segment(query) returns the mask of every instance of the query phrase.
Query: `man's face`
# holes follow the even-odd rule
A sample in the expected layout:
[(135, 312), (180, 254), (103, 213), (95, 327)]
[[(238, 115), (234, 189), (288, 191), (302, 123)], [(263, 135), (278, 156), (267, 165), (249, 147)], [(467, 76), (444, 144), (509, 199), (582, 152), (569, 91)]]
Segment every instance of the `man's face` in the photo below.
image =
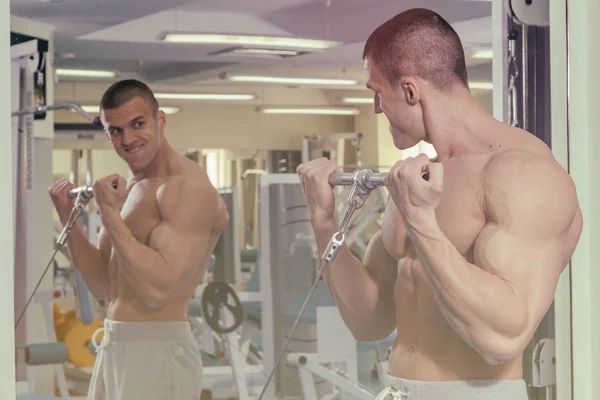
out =
[(116, 152), (129, 166), (133, 172), (144, 170), (153, 160), (163, 141), (165, 124), (166, 120), (163, 112), (159, 110), (154, 114), (151, 104), (140, 97), (135, 98), (115, 109), (102, 110), (101, 116), (106, 133)]
[(422, 114), (420, 114), (420, 106), (416, 106), (408, 101), (407, 93), (401, 82), (393, 87), (388, 80), (373, 61), (368, 58), (365, 61), (365, 68), (367, 76), (367, 87), (371, 89), (374, 93), (374, 111), (377, 115), (383, 113), (387, 118), (389, 122), (389, 129), (393, 139), (395, 147), (402, 150), (410, 148), (419, 143), (423, 138), (423, 125)]

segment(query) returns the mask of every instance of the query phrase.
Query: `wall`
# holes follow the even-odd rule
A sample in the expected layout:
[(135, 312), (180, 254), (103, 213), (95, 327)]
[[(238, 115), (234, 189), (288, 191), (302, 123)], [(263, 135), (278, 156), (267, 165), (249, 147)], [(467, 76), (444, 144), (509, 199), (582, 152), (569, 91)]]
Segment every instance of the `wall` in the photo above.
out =
[[(189, 106), (178, 113), (167, 115), (167, 124), (166, 129), (167, 137), (172, 146), (182, 150), (192, 147), (199, 148), (224, 148), (233, 150), (242, 149), (301, 149), (302, 138), (306, 135), (326, 135), (331, 133), (352, 131), (353, 127), (353, 117), (349, 116), (297, 115), (269, 115), (256, 112), (254, 107), (227, 105), (225, 106)], [(84, 118), (74, 113), (66, 111), (56, 112), (55, 117), (57, 122), (87, 122)]]
[[(267, 115), (256, 112), (254, 107), (225, 105), (221, 107), (211, 106), (203, 106), (187, 107), (178, 113), (167, 115), (166, 137), (169, 142), (176, 150), (182, 153), (188, 148), (207, 149), (227, 149), (219, 153), (219, 165), (226, 165), (228, 160), (239, 156), (243, 153), (248, 155), (257, 150), (301, 150), (303, 136), (310, 135), (322, 136), (338, 132), (349, 132), (354, 130), (354, 122), (352, 116), (294, 115)], [(126, 177), (130, 175), (127, 165), (116, 155), (107, 141), (99, 141), (95, 143), (71, 141), (55, 143), (53, 168), (55, 176), (68, 176), (71, 169), (71, 148), (92, 146), (96, 148), (92, 154), (94, 178), (116, 173)], [(76, 113), (68, 111), (59, 111), (55, 113), (56, 123), (78, 123), (87, 122), (85, 118)], [(224, 176), (220, 176), (217, 182), (230, 182), (230, 173), (226, 167)], [(80, 162), (80, 175), (85, 173), (85, 157)]]

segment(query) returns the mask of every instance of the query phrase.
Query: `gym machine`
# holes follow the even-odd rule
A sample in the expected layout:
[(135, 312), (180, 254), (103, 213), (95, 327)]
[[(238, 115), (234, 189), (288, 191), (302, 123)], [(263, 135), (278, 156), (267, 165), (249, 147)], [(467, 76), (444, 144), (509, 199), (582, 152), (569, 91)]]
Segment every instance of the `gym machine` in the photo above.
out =
[[(57, 340), (54, 321), (55, 313), (51, 306), (55, 294), (53, 289), (38, 291), (42, 280), (53, 263), (49, 263), (40, 278), (34, 250), (37, 246), (34, 237), (36, 220), (35, 215), (34, 173), (36, 159), (35, 154), (34, 123), (35, 119), (43, 119), (47, 112), (66, 109), (75, 110), (97, 124), (99, 119), (85, 112), (77, 104), (66, 104), (50, 105), (45, 104), (45, 67), (47, 51), (47, 41), (38, 38), (18, 37), (11, 47), (12, 100), (13, 174), (13, 191), (17, 195), (14, 203), (15, 251), (15, 343), (17, 368), (17, 394), (19, 399), (26, 398), (35, 386), (33, 367), (40, 365), (54, 365), (60, 395), (65, 399), (69, 396), (65, 374), (64, 365), (72, 356), (66, 343)], [(77, 319), (82, 326), (93, 322), (93, 311), (91, 305), (91, 296), (81, 277), (76, 275), (78, 298)], [(45, 343), (31, 343), (36, 329), (31, 310), (28, 306), (33, 301), (40, 305), (49, 342)]]

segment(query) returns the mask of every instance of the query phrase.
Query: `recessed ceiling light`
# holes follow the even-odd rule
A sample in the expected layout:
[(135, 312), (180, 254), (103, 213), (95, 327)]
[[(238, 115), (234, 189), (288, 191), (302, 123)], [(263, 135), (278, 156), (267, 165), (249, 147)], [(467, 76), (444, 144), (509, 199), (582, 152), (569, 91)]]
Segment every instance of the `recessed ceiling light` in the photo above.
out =
[(372, 97), (345, 97), (341, 100), (345, 103), (354, 104), (373, 104), (374, 102), (374, 98)]
[(218, 34), (190, 33), (176, 32), (166, 32), (158, 36), (158, 39), (167, 42), (180, 43), (217, 44), (228, 44), (271, 47), (299, 48), (323, 50), (339, 45), (341, 42), (316, 39), (285, 37), (279, 37), (244, 35)]
[(194, 94), (190, 93), (155, 93), (155, 97), (158, 99), (188, 100), (252, 100), (256, 98), (256, 96), (252, 94), (221, 94), (199, 93)]
[(353, 108), (346, 108), (324, 107), (313, 108), (303, 107), (299, 108), (285, 107), (261, 107), (257, 109), (260, 112), (267, 114), (305, 114), (328, 115), (356, 115), (360, 114), (360, 110)]
[(287, 84), (295, 85), (294, 84), (302, 85), (300, 84), (315, 85), (354, 85), (359, 84), (357, 80), (353, 79), (321, 78), (286, 77), (274, 76), (248, 75), (222, 75), (225, 79), (238, 82), (270, 83)]
[[(85, 111), (89, 113), (95, 114), (99, 114), (99, 109), (100, 109), (99, 105), (84, 105), (80, 107)], [(172, 107), (167, 106), (163, 107), (158, 107), (166, 114), (174, 114), (180, 111), (181, 110), (177, 107)], [(74, 110), (70, 110), (74, 112), (76, 111)]]
[(471, 57), (475, 59), (493, 59), (493, 50), (491, 49), (479, 49), (474, 51)]
[(238, 48), (230, 51), (235, 54), (252, 55), (268, 55), (289, 56), (295, 56), (299, 54), (298, 50), (276, 49), (252, 48)]
[(468, 85), (470, 89), (492, 90), (493, 90), (493, 82), (485, 81), (472, 81), (474, 82), (469, 82), (469, 84)]
[(116, 73), (112, 71), (95, 70), (79, 69), (71, 69), (57, 68), (55, 71), (58, 76), (84, 77), (100, 77), (111, 78), (116, 76)]

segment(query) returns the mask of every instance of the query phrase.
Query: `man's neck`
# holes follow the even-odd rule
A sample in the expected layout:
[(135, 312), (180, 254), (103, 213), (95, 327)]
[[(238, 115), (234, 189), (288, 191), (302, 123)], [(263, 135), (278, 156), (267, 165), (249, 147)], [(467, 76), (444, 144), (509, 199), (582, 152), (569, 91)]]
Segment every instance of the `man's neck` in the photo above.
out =
[(452, 93), (438, 95), (423, 105), (427, 141), (432, 144), (438, 155), (439, 161), (443, 162), (451, 158), (459, 155), (478, 151), (489, 145), (488, 140), (488, 130), (495, 120), (484, 110), (470, 93), (463, 90), (453, 90)]

